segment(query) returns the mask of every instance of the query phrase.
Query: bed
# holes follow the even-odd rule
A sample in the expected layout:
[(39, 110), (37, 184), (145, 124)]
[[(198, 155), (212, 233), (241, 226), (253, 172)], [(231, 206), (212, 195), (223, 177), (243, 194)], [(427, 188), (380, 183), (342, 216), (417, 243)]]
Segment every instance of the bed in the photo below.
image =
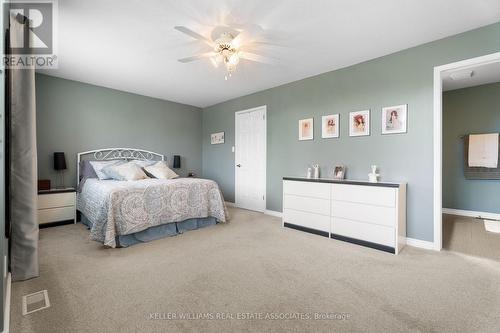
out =
[(100, 242), (109, 248), (124, 247), (165, 237), (180, 234), (184, 232), (228, 221), (228, 214), (222, 194), (217, 183), (211, 180), (196, 178), (158, 179), (148, 179), (133, 181), (101, 180), (84, 176), (82, 170), (86, 161), (130, 160), (149, 161), (164, 161), (164, 155), (144, 150), (125, 148), (109, 148), (78, 153), (77, 158), (77, 179), (78, 183), (77, 208), (81, 215), (81, 220), (90, 230), (91, 239)]

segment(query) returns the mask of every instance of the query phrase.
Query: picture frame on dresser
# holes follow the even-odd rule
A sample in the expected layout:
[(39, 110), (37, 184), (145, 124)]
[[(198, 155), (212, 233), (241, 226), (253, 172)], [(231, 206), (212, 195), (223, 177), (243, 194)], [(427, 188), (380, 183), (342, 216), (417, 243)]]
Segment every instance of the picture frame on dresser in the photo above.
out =
[(336, 165), (333, 170), (333, 178), (337, 180), (343, 180), (345, 177), (346, 167), (343, 165)]

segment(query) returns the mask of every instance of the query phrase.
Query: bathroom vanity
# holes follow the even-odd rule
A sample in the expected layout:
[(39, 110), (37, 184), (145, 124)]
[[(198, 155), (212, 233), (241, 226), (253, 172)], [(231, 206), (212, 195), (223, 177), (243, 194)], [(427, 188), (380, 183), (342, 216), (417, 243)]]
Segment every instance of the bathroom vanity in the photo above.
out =
[(316, 179), (289, 177), (283, 177), (283, 226), (335, 239), (349, 242), (396, 254), (403, 248), (406, 242), (406, 183), (374, 183), (359, 181), (338, 180), (323, 178)]

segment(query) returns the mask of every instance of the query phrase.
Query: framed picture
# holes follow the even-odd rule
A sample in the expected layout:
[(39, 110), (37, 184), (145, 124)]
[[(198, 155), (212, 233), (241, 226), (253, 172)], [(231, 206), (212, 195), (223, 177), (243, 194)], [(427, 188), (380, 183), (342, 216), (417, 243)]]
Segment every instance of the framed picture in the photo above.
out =
[(339, 136), (339, 125), (340, 127), (339, 118), (339, 114), (336, 114), (332, 115), (322, 116), (322, 138), (338, 138)]
[(335, 166), (333, 172), (333, 178), (337, 180), (343, 180), (345, 177), (345, 166), (341, 165), (337, 165), (339, 166)]
[(217, 144), (222, 144), (225, 142), (224, 135), (225, 132), (217, 132), (219, 133), (215, 133), (211, 134), (211, 143), (212, 145)]
[(382, 134), (388, 134), (407, 133), (407, 104), (402, 105), (387, 107), (382, 108)]
[(299, 140), (313, 140), (314, 134), (314, 129), (313, 118), (307, 118), (309, 119), (305, 119), (299, 120)]
[(350, 117), (349, 122), (349, 136), (366, 136), (370, 135), (370, 110), (363, 110), (365, 111), (350, 112), (349, 117)]

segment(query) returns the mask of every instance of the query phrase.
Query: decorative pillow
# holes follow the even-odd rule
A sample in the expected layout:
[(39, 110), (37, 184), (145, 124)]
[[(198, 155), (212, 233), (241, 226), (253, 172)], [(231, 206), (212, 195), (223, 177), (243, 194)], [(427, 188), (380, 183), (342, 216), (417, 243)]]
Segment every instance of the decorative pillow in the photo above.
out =
[(124, 161), (120, 160), (112, 160), (108, 161), (91, 161), (89, 162), (90, 164), (93, 168), (98, 178), (101, 180), (111, 179), (107, 174), (103, 172), (103, 169), (109, 166), (117, 165), (125, 163)]
[(169, 168), (164, 161), (160, 161), (155, 164), (144, 168), (145, 171), (153, 176), (158, 179), (173, 179), (179, 177), (176, 173)]
[(132, 181), (136, 180), (140, 180), (149, 178), (143, 171), (140, 166), (133, 162), (129, 162), (122, 164), (109, 166), (103, 169), (103, 172), (113, 179), (118, 180)]
[(157, 163), (159, 161), (154, 161), (138, 160), (134, 160), (130, 162), (132, 162), (136, 164), (142, 168), (142, 169), (148, 177), (149, 178), (155, 178), (154, 176), (149, 173), (144, 169), (145, 167), (153, 165)]
[(94, 169), (88, 160), (83, 160), (81, 161), (80, 162), (80, 172), (79, 174), (80, 180), (85, 179), (94, 178), (98, 178), (98, 177)]

